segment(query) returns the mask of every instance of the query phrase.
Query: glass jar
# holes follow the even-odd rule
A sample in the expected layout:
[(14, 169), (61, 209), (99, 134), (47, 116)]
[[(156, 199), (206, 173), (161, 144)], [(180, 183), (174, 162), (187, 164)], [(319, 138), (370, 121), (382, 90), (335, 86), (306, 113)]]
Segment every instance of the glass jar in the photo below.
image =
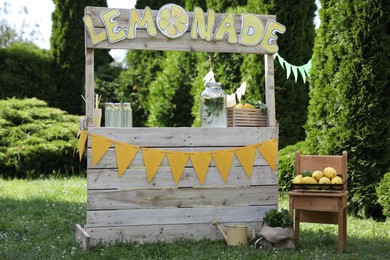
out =
[(113, 103), (109, 102), (105, 103), (105, 127), (113, 127), (113, 123), (114, 109)]
[(124, 102), (122, 108), (122, 127), (132, 127), (132, 113), (131, 104), (126, 102)]
[(113, 106), (113, 127), (122, 127), (122, 104), (120, 103), (114, 103)]
[(226, 105), (227, 99), (227, 95), (221, 87), (221, 83), (217, 82), (207, 82), (206, 85), (206, 89), (202, 92), (200, 102), (200, 107), (201, 115), (200, 113), (201, 126), (204, 127), (216, 128), (219, 127), (227, 127), (227, 109)]

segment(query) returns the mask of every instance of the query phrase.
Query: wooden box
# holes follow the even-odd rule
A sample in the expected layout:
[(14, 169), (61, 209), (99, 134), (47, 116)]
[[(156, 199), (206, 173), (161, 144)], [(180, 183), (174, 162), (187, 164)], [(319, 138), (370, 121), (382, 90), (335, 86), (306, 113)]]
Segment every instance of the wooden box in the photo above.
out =
[(242, 108), (228, 108), (228, 127), (266, 127), (267, 123), (266, 112), (261, 111), (260, 109)]

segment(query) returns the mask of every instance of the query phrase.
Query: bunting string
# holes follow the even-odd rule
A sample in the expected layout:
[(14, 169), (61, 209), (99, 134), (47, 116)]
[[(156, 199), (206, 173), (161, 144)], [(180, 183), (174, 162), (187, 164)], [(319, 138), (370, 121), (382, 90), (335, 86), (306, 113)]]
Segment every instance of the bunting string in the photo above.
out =
[(287, 80), (290, 76), (292, 71), (294, 76), (295, 82), (297, 82), (298, 76), (298, 71), (301, 76), (305, 84), (306, 82), (306, 77), (308, 77), (310, 73), (311, 65), (311, 58), (306, 64), (299, 66), (293, 65), (289, 63), (282, 57), (277, 53), (276, 52), (273, 56), (274, 60), (278, 61), (278, 62), (283, 69), (286, 70), (286, 74)]
[[(152, 181), (160, 166), (166, 156), (175, 186), (178, 184), (189, 159), (197, 176), (200, 185), (203, 185), (212, 159), (221, 176), (222, 180), (226, 183), (228, 179), (234, 155), (235, 155), (248, 177), (252, 178), (252, 170), (255, 159), (256, 150), (260, 153), (273, 171), (276, 171), (278, 144), (278, 139), (272, 139), (259, 143), (232, 149), (196, 152), (180, 151), (170, 151), (138, 146), (131, 144), (120, 142), (98, 135), (90, 134), (92, 165), (94, 168), (104, 156), (110, 147), (114, 145), (117, 167), (118, 165), (118, 176), (121, 177), (132, 162), (137, 153), (141, 150), (146, 176), (149, 183)], [(78, 133), (80, 161), (82, 157), (88, 136), (88, 132), (85, 130)]]

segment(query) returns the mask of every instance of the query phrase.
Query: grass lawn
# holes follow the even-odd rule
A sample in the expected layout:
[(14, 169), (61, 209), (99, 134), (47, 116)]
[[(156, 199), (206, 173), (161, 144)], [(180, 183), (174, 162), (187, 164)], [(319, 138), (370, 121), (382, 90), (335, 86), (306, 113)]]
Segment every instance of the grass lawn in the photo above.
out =
[[(32, 180), (6, 180), (0, 179), (0, 259), (390, 259), (390, 220), (383, 222), (378, 222), (368, 219), (360, 219), (348, 216), (348, 239), (346, 252), (341, 255), (337, 254), (337, 225), (301, 224), (301, 244), (294, 250), (269, 251), (262, 249), (254, 249), (250, 247), (227, 247), (224, 241), (217, 241), (203, 240), (199, 241), (181, 240), (171, 244), (160, 242), (142, 245), (135, 243), (93, 247), (90, 252), (84, 252), (75, 241), (75, 223), (85, 224), (86, 214), (86, 180), (83, 178)], [(280, 207), (287, 208), (287, 196), (280, 196)]]

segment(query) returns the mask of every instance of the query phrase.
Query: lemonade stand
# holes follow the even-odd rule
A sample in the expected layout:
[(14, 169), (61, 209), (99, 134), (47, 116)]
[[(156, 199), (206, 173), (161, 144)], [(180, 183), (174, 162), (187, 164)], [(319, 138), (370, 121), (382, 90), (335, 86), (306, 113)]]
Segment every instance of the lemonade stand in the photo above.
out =
[[(212, 224), (216, 220), (223, 226), (240, 223), (248, 226), (248, 230), (260, 230), (264, 212), (278, 207), (277, 171), (278, 127), (275, 117), (274, 78), (273, 54), (277, 52), (277, 34), (285, 32), (285, 27), (277, 22), (274, 15), (218, 13), (196, 7), (193, 12), (187, 12), (179, 5), (169, 4), (152, 11), (148, 6), (144, 10), (97, 7), (86, 7), (84, 16), (86, 57), (86, 120), (81, 123), (81, 151), (85, 147), (87, 155), (87, 213), (85, 226), (76, 225), (76, 238), (82, 243), (85, 250), (99, 242), (132, 241), (144, 242), (160, 240), (169, 241), (182, 238), (201, 239), (222, 239), (221, 235)], [(265, 66), (265, 86), (267, 110), (265, 127), (175, 128), (135, 128), (95, 127), (93, 122), (94, 100), (94, 49), (162, 50), (264, 54)]]

